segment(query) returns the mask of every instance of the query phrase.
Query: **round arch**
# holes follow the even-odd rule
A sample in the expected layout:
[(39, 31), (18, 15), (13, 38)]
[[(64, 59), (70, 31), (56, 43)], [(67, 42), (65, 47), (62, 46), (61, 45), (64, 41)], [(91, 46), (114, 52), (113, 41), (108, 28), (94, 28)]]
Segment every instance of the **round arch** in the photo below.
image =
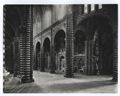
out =
[(66, 57), (65, 54), (65, 39), (66, 35), (64, 31), (63, 30), (59, 30), (56, 34), (54, 38), (54, 43), (55, 57), (55, 63), (56, 67), (55, 67), (57, 72), (62, 72), (62, 74), (65, 70)]
[(50, 39), (48, 37), (44, 39), (43, 46), (43, 68), (45, 71), (49, 71), (50, 65)]
[(74, 34), (74, 65), (75, 67), (73, 69), (74, 72), (79, 72), (79, 71), (83, 72), (83, 69), (85, 62), (84, 58), (86, 53), (86, 35), (84, 31), (85, 30), (80, 29), (78, 31), (77, 29), (75, 33)]
[[(86, 55), (87, 53), (86, 66), (85, 66), (87, 69), (87, 74), (111, 74), (112, 76), (113, 68), (113, 37), (112, 32), (113, 30), (111, 24), (110, 26), (110, 21), (106, 16), (98, 15), (92, 15), (90, 16), (89, 16), (82, 21), (80, 22), (78, 26), (83, 25), (84, 25), (85, 29), (87, 30), (85, 30), (87, 45), (86, 44), (87, 48), (86, 48), (87, 50)], [(110, 42), (112, 43), (109, 43)]]
[(42, 44), (41, 42), (42, 45), (40, 46), (44, 47), (44, 43), (46, 39), (50, 39), (49, 40), (51, 44), (51, 37), (52, 36), (48, 35), (43, 38), (42, 39)]
[(40, 47), (41, 45), (39, 41), (36, 43), (35, 52), (35, 62), (34, 69), (37, 70), (39, 69), (40, 65)]
[(61, 31), (63, 31), (66, 35), (66, 27), (64, 26), (61, 27), (55, 30), (54, 35), (53, 33), (53, 38), (55, 38), (56, 34)]

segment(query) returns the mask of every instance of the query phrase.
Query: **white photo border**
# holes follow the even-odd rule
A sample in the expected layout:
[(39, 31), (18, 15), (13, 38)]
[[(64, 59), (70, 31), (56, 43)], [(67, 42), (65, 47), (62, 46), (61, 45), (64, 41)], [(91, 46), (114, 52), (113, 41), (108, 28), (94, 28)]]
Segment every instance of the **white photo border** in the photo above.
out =
[[(119, 89), (120, 83), (119, 79), (120, 75), (120, 67), (119, 69), (120, 65), (119, 67), (120, 60), (119, 55), (120, 57), (120, 31), (119, 33), (120, 29), (120, 18), (119, 20), (120, 12), (120, 4), (119, 0), (0, 0), (0, 64), (1, 62), (0, 67), (0, 96), (21, 96), (19, 95), (28, 96), (44, 96), (42, 95), (49, 96), (54, 96), (52, 95), (57, 96), (55, 95), (59, 96), (63, 95), (62, 96), (70, 95), (68, 96), (89, 96), (87, 95), (92, 96), (120, 96), (120, 90), (119, 92), (120, 88)], [(36, 94), (35, 92), (35, 94), (31, 93), (24, 94), (22, 93), (18, 93), (14, 94), (10, 93), (6, 94), (7, 93), (3, 93), (3, 62), (4, 64), (3, 57), (4, 50), (3, 47), (4, 49), (3, 40), (3, 6), (6, 4), (11, 4), (9, 5), (13, 4), (12, 5), (16, 4), (20, 5), (25, 4), (23, 5), (27, 4), (31, 4), (29, 5), (36, 4), (34, 5), (39, 4), (118, 4), (118, 93), (103, 93), (105, 94), (101, 93), (53, 93), (55, 94), (49, 93), (50, 94), (46, 93), (48, 94), (44, 93), (40, 93)]]

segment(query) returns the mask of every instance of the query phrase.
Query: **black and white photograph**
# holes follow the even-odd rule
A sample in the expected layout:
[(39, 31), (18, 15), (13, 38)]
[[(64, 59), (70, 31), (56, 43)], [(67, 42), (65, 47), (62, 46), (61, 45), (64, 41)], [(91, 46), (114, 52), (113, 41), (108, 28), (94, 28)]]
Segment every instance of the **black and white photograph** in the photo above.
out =
[(3, 43), (4, 47), (3, 60), (3, 94), (16, 93), (63, 93), (80, 93), (111, 93), (113, 94), (118, 92), (118, 4), (4, 4), (3, 7)]

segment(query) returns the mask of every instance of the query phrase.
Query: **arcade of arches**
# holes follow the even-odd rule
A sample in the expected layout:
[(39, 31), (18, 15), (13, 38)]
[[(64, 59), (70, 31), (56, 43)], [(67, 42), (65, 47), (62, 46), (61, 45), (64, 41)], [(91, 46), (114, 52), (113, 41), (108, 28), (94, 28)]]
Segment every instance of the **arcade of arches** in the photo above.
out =
[[(65, 32), (62, 30), (61, 30), (57, 32), (55, 36), (53, 42), (54, 40), (54, 56), (55, 54), (54, 63), (55, 61), (54, 65), (55, 69), (53, 70), (57, 73), (63, 73), (65, 70), (65, 62), (66, 64), (65, 59)], [(43, 52), (39, 50), (42, 48), (40, 48), (40, 44), (38, 41), (36, 45), (36, 50), (35, 61), (34, 68), (35, 70), (39, 69), (37, 70), (41, 69), (41, 71), (50, 71), (51, 62), (50, 59), (51, 61), (50, 56), (51, 56), (50, 53), (50, 48), (51, 50), (50, 46), (51, 44), (49, 43), (51, 43), (49, 38), (45, 38), (43, 42)], [(41, 54), (43, 58), (41, 58), (40, 58)], [(43, 62), (43, 64), (40, 62), (41, 61)], [(39, 60), (41, 59), (43, 60)]]
[[(106, 18), (97, 16), (91, 16), (82, 21), (78, 26), (78, 30), (74, 33), (74, 54), (73, 59), (74, 57), (73, 69), (73, 73), (77, 72), (91, 75), (99, 74), (104, 75), (112, 75), (113, 73), (113, 50), (113, 41), (112, 28), (109, 23), (109, 22)], [(55, 73), (63, 73), (65, 72), (66, 60), (66, 35), (65, 33), (62, 29), (55, 34), (54, 41), (54, 62), (55, 70), (54, 68)], [(50, 63), (52, 63), (50, 60), (50, 42), (49, 38), (47, 38), (44, 40), (43, 47), (43, 70), (46, 71), (50, 70)], [(35, 64), (37, 64), (37, 62), (40, 61), (40, 58), (38, 54), (40, 54), (38, 50), (38, 42), (36, 45), (36, 60), (37, 60)], [(39, 45), (39, 51), (40, 49), (40, 43)], [(89, 27), (88, 25), (89, 22)], [(109, 43), (110, 42), (112, 43)], [(38, 59), (39, 57), (39, 60)]]
[[(5, 37), (5, 68), (10, 72), (15, 74), (15, 76), (22, 76), (22, 82), (32, 82), (33, 78), (32, 74), (33, 70), (38, 70), (42, 72), (59, 73), (63, 74), (66, 77), (73, 77), (75, 72), (76, 73), (91, 75), (109, 75), (113, 76), (113, 80), (117, 82), (117, 6), (109, 5), (103, 5), (103, 8), (99, 10), (98, 9), (93, 12), (89, 12), (88, 14), (84, 14), (82, 10), (84, 6), (81, 6), (74, 8), (76, 6), (72, 6), (72, 13), (68, 14), (62, 19), (57, 21), (52, 25), (38, 33), (35, 37), (34, 35), (33, 25), (36, 25), (32, 21), (34, 17), (40, 14), (35, 15), (32, 9), (35, 6), (31, 6), (22, 6), (19, 8), (16, 6), (10, 8), (7, 5), (5, 8), (4, 24), (5, 23), (4, 29)], [(13, 21), (13, 17), (21, 17), (18, 19)], [(16, 15), (11, 13), (14, 8)], [(37, 25), (35, 30), (39, 29)], [(16, 11), (14, 7), (18, 9)], [(75, 11), (79, 9), (79, 12)], [(51, 11), (47, 12), (50, 14)]]

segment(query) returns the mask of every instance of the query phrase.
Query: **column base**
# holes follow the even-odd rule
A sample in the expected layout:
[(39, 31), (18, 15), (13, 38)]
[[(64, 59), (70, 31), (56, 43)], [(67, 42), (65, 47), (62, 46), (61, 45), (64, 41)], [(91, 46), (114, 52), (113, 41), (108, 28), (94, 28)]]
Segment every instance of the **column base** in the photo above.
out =
[(40, 72), (45, 72), (45, 70), (40, 70)]
[(69, 78), (73, 78), (75, 76), (72, 74), (65, 74), (64, 77)]
[(21, 79), (21, 83), (30, 83), (34, 82), (34, 79), (32, 78), (28, 80), (24, 79)]
[(118, 82), (118, 79), (117, 78), (113, 78), (112, 81), (114, 82)]
[(50, 70), (51, 75), (52, 74), (56, 73), (55, 70), (56, 69), (52, 66)]
[(50, 71), (51, 74), (55, 74), (57, 72), (53, 71)]

